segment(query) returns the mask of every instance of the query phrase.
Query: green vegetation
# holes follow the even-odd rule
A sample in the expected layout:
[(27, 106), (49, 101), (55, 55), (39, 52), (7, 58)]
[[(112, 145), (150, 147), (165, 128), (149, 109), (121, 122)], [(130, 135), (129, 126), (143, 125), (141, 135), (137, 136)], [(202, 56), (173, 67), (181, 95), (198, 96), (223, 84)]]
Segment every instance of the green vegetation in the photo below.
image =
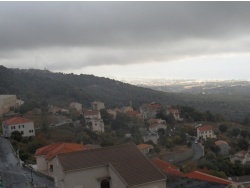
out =
[[(16, 94), (18, 98), (24, 100), (26, 104), (19, 110), (24, 113), (35, 107), (41, 106), (43, 101), (45, 101), (49, 104), (55, 104), (59, 106), (66, 106), (73, 101), (77, 101), (88, 107), (92, 101), (97, 100), (104, 102), (108, 109), (118, 106), (128, 105), (129, 101), (133, 101), (133, 107), (138, 108), (141, 104), (154, 101), (166, 105), (175, 105), (190, 106), (195, 108), (199, 111), (195, 112), (190, 118), (194, 121), (205, 118), (208, 120), (213, 122), (215, 118), (224, 121), (225, 116), (230, 119), (243, 122), (245, 120), (246, 125), (250, 124), (246, 118), (250, 113), (249, 107), (250, 103), (249, 96), (227, 95), (227, 96), (220, 94), (207, 95), (182, 93), (166, 93), (144, 88), (134, 86), (106, 78), (96, 77), (92, 75), (80, 75), (57, 73), (53, 73), (47, 70), (36, 70), (32, 69), (26, 70), (10, 69), (0, 66), (1, 83), (0, 84), (0, 94)], [(204, 116), (197, 112), (205, 112)], [(216, 115), (211, 116), (211, 112)]]

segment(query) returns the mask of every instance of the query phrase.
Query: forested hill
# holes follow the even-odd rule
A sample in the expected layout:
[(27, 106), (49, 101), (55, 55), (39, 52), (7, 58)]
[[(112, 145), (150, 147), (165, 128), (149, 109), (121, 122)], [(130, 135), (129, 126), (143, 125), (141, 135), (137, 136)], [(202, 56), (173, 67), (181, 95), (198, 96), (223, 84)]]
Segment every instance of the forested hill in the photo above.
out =
[(82, 103), (85, 107), (89, 107), (90, 103), (95, 100), (99, 100), (104, 102), (106, 106), (111, 108), (125, 105), (129, 105), (129, 101), (132, 101), (134, 107), (138, 107), (144, 103), (148, 103), (153, 101), (158, 102), (164, 105), (174, 105), (191, 106), (203, 111), (209, 110), (213, 113), (218, 113), (223, 114), (232, 119), (244, 119), (250, 112), (250, 96), (248, 97), (213, 95), (206, 96), (199, 94), (173, 93), (167, 93), (139, 87), (106, 78), (98, 77), (91, 75), (79, 75), (58, 73), (54, 73), (47, 70), (39, 70), (31, 69), (27, 70), (17, 69), (7, 69), (6, 67), (0, 66), (0, 94), (16, 94), (18, 98), (26, 101), (31, 100), (40, 101), (44, 100), (48, 102), (63, 106), (64, 105), (68, 105), (70, 102), (75, 101)]

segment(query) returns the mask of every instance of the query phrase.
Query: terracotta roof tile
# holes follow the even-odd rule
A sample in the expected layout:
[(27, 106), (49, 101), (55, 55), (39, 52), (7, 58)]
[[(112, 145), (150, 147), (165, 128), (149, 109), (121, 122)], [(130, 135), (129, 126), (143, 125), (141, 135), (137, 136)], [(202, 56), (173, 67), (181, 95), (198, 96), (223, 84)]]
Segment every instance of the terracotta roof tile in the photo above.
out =
[(171, 164), (161, 160), (157, 158), (155, 158), (154, 160), (153, 158), (153, 163), (160, 169), (164, 172), (167, 173), (179, 176), (184, 177), (201, 180), (202, 181), (212, 182), (220, 184), (227, 184), (225, 185), (233, 184), (234, 182), (224, 179), (217, 177), (204, 173), (198, 171), (194, 171), (187, 174), (183, 174), (183, 173), (179, 171), (177, 167)]
[(109, 147), (105, 147), (97, 149), (89, 150), (64, 154), (59, 154), (58, 158), (65, 172), (66, 171), (71, 171), (83, 169), (87, 168), (92, 167), (104, 166), (109, 165), (114, 168), (125, 181), (129, 186), (133, 186), (151, 182), (156, 181), (164, 180), (167, 178), (138, 150), (135, 144), (125, 144), (123, 145), (113, 146)]
[(20, 117), (14, 117), (12, 118), (7, 120), (3, 122), (4, 124), (8, 125), (12, 125), (26, 123), (32, 122), (32, 120), (26, 118)]
[(212, 126), (210, 125), (206, 125), (204, 126), (198, 127), (197, 129), (202, 132), (205, 131), (207, 131), (212, 130)]
[(51, 144), (47, 146), (40, 148), (36, 150), (36, 156), (45, 155), (46, 160), (50, 160), (51, 159), (56, 155), (60, 153), (67, 153), (76, 151), (80, 151), (84, 150), (84, 148), (82, 144), (68, 143), (54, 143), (56, 144)]
[(181, 176), (185, 175), (181, 172), (179, 170), (177, 167), (171, 164), (161, 160), (157, 158), (153, 159), (153, 164), (154, 162), (155, 166), (162, 170), (164, 172), (170, 174), (179, 175), (177, 176)]
[(147, 144), (141, 144), (137, 145), (138, 149), (141, 150), (149, 148), (153, 148), (153, 145)]
[(99, 113), (99, 111), (97, 110), (84, 110), (83, 113), (85, 115), (98, 115)]
[(222, 140), (219, 140), (215, 142), (216, 145), (227, 144), (229, 144), (227, 142)]
[(229, 185), (234, 183), (234, 182), (224, 179), (217, 177), (207, 174), (197, 171), (192, 172), (187, 174), (185, 174), (185, 177), (196, 179), (197, 179), (210, 182), (214, 182), (216, 183)]

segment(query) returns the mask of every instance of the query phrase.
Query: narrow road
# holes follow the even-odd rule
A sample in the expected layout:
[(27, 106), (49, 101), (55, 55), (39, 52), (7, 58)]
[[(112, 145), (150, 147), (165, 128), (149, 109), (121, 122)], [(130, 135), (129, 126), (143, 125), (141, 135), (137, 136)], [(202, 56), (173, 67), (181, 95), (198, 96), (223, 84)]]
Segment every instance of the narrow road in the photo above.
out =
[(203, 152), (203, 147), (199, 144), (201, 143), (195, 143), (193, 140), (192, 142), (192, 146), (194, 153), (192, 160), (195, 161), (199, 160), (203, 155), (204, 151)]
[[(10, 144), (9, 145), (9, 141), (1, 136), (0, 137), (0, 174), (2, 181), (2, 183), (4, 188), (25, 188), (29, 187), (29, 183), (31, 182), (31, 174), (30, 170), (25, 169), (18, 164), (18, 161), (14, 154)], [(54, 182), (50, 180), (43, 176), (41, 176), (35, 173), (32, 173), (32, 177), (34, 186), (39, 187), (55, 188), (54, 187)]]

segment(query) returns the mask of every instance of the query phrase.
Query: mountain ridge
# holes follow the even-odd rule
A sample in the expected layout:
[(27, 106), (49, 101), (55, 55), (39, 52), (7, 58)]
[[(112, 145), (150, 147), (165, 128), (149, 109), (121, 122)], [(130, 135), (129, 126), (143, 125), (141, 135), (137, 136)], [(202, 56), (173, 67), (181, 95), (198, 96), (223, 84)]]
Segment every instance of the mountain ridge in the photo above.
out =
[(47, 70), (31, 69), (11, 69), (1, 66), (0, 69), (1, 79), (0, 90), (0, 94), (16, 94), (19, 99), (26, 100), (36, 100), (40, 101), (44, 100), (48, 103), (53, 104), (68, 105), (70, 102), (75, 101), (82, 103), (85, 107), (89, 107), (91, 102), (98, 100), (103, 101), (108, 108), (120, 107), (126, 105), (128, 105), (131, 100), (134, 107), (138, 109), (140, 105), (144, 103), (157, 102), (165, 105), (172, 105), (191, 106), (201, 111), (206, 111), (208, 110), (215, 114), (217, 113), (222, 114), (233, 120), (241, 120), (250, 114), (249, 105), (250, 107), (250, 96), (245, 96), (245, 97), (234, 95), (226, 96), (217, 94), (206, 96), (201, 94), (179, 93), (174, 93), (157, 91), (147, 88), (139, 87), (107, 78), (99, 77), (92, 75), (80, 75), (60, 73), (55, 73)]

